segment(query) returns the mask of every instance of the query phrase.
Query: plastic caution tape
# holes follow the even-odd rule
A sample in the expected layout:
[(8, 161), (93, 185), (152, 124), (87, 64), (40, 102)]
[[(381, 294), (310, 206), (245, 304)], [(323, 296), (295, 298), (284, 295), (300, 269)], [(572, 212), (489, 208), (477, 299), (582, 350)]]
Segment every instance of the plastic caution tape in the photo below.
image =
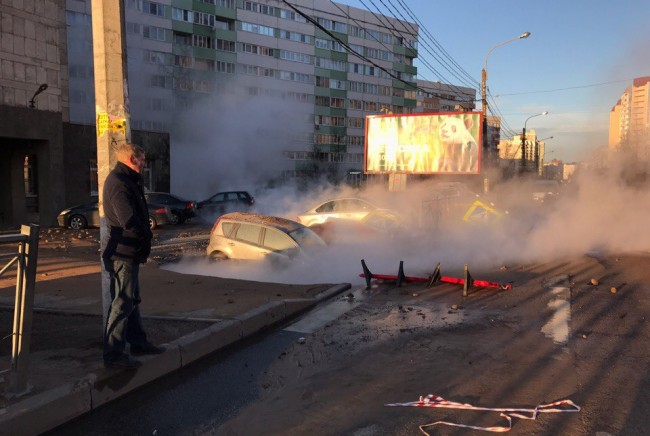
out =
[(446, 400), (441, 397), (430, 394), (425, 397), (421, 397), (418, 401), (402, 403), (395, 403), (385, 404), (385, 406), (392, 407), (429, 407), (436, 408), (457, 409), (500, 412), (500, 416), (507, 420), (509, 426), (484, 427), (474, 426), (443, 421), (439, 421), (432, 423), (419, 426), (420, 431), (426, 435), (431, 436), (423, 429), (438, 425), (445, 425), (472, 429), (493, 432), (508, 432), (512, 427), (512, 418), (518, 418), (530, 420), (535, 420), (540, 413), (555, 413), (578, 412), (582, 409), (570, 400), (563, 400), (546, 404), (541, 404), (532, 409), (528, 408), (494, 408), (480, 407)]

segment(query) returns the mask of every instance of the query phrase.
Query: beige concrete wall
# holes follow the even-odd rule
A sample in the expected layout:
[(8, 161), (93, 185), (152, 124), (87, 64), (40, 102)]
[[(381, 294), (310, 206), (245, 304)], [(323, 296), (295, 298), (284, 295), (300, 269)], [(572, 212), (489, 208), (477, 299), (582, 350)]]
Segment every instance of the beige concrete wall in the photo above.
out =
[(67, 59), (65, 31), (65, 0), (4, 0), (0, 6), (0, 15), (2, 36), (0, 46), (0, 104), (11, 106), (29, 106), (29, 102), (39, 86), (45, 82), (49, 88), (35, 99), (35, 105), (37, 109), (62, 113), (65, 121), (68, 112)]

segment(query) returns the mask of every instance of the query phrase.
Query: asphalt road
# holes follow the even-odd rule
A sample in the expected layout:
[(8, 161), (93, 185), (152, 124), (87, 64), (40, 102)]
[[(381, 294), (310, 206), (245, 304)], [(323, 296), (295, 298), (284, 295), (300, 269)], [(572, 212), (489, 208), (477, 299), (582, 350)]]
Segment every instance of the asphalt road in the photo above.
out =
[[(528, 408), (568, 399), (581, 408), (579, 412), (542, 413), (534, 420), (513, 417), (511, 435), (647, 435), (646, 417), (650, 409), (649, 349), (650, 329), (646, 318), (650, 304), (648, 281), (650, 260), (647, 256), (586, 256), (576, 259), (538, 265), (521, 265), (504, 272), (499, 279), (515, 284), (512, 291), (477, 289), (464, 299), (458, 286), (445, 284), (429, 289), (413, 284), (398, 288), (388, 282), (366, 291), (355, 290), (355, 298), (333, 302), (329, 311), (339, 318), (317, 315), (216, 355), (61, 428), (50, 434), (83, 435), (149, 434), (298, 435), (420, 435), (419, 426), (441, 421), (474, 426), (509, 426), (494, 408)], [(387, 403), (413, 402), (428, 394), (440, 395), (449, 401), (489, 409), (481, 411), (443, 408), (385, 407)], [(432, 434), (469, 434), (465, 427), (440, 426), (424, 428)]]

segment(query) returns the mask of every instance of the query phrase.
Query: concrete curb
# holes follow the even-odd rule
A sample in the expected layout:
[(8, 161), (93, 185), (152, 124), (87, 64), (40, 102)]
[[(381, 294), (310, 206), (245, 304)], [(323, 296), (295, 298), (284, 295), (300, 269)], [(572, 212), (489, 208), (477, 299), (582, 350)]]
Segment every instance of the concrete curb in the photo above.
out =
[(244, 313), (232, 319), (214, 323), (204, 329), (193, 332), (169, 343), (165, 352), (159, 355), (139, 357), (143, 364), (137, 371), (113, 370), (108, 369), (89, 374), (75, 383), (68, 383), (33, 396), (0, 410), (0, 435), (25, 436), (43, 433), (91, 411), (138, 388), (247, 337), (279, 323), (323, 301), (351, 288), (351, 284), (345, 283), (330, 288), (318, 294), (312, 298), (283, 300), (269, 303)]

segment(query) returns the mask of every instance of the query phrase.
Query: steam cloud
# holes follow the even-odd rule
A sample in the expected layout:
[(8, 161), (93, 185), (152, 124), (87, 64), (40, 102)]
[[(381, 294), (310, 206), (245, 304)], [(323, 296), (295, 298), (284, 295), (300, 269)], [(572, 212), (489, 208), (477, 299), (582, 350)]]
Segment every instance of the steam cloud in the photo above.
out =
[[(353, 188), (322, 183), (310, 189), (287, 184), (269, 187), (267, 181), (278, 174), (286, 163), (281, 151), (301, 148), (295, 145), (295, 126), (311, 127), (299, 113), (310, 113), (298, 103), (279, 105), (277, 99), (243, 96), (232, 93), (200, 104), (178, 118), (179, 126), (173, 139), (173, 191), (189, 198), (200, 200), (222, 190), (247, 190), (255, 196), (255, 213), (293, 218), (326, 200), (345, 197), (361, 197), (379, 206), (397, 211), (403, 217), (404, 229), (396, 238), (369, 238), (346, 234), (311, 263), (298, 262), (281, 271), (263, 263), (227, 262), (210, 263), (207, 258), (184, 260), (167, 268), (187, 273), (258, 281), (288, 283), (362, 283), (360, 260), (364, 258), (373, 272), (395, 274), (400, 260), (404, 261), (407, 275), (429, 275), (440, 261), (446, 274), (460, 275), (466, 262), (474, 271), (494, 269), (503, 264), (542, 262), (580, 256), (591, 250), (607, 250), (619, 253), (646, 251), (650, 248), (650, 233), (644, 228), (650, 214), (650, 192), (630, 182), (631, 163), (622, 160), (613, 162), (607, 170), (581, 169), (555, 200), (542, 203), (533, 200), (532, 192), (540, 189), (533, 180), (517, 178), (493, 183), (493, 193), (477, 195), (480, 189), (462, 188), (462, 196), (456, 199), (460, 206), (449, 212), (446, 220), (435, 225), (425, 219), (427, 201), (434, 200), (449, 183), (443, 175), (427, 181), (410, 180), (404, 192), (388, 192), (385, 182), (368, 186), (361, 191)], [(496, 224), (469, 224), (462, 221), (463, 214), (476, 199), (493, 206), (505, 215)]]

